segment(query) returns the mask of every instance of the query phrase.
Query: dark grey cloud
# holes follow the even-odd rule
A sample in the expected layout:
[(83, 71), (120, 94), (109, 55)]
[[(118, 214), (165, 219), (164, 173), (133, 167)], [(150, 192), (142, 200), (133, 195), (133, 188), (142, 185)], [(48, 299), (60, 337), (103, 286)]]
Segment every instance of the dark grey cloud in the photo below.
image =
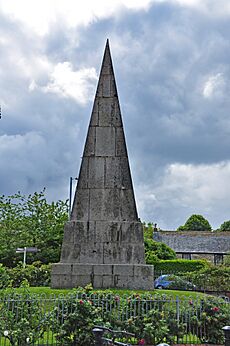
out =
[[(49, 82), (52, 67), (69, 61), (74, 71), (93, 67), (99, 72), (105, 41), (108, 36), (110, 41), (135, 187), (140, 216), (147, 221), (156, 221), (164, 228), (174, 228), (183, 223), (191, 213), (196, 212), (205, 215), (215, 227), (230, 216), (227, 209), (227, 195), (216, 182), (220, 181), (226, 186), (230, 177), (228, 170), (230, 139), (229, 102), (229, 89), (230, 69), (229, 62), (230, 46), (229, 41), (230, 25), (229, 16), (214, 16), (195, 8), (185, 7), (165, 2), (152, 4), (148, 11), (133, 11), (121, 8), (116, 16), (95, 20), (85, 27), (66, 28), (62, 22), (54, 24), (46, 36), (39, 37), (25, 30), (22, 25), (2, 16), (0, 23), (0, 32), (5, 41), (0, 43), (0, 50), (6, 54), (0, 54), (0, 97), (5, 115), (0, 122), (0, 158), (1, 162), (0, 181), (0, 192), (8, 194), (20, 190), (26, 193), (41, 189), (46, 185), (49, 198), (68, 198), (68, 176), (77, 175), (92, 105), (92, 100), (82, 105), (74, 99), (43, 91)], [(33, 79), (37, 87), (29, 88)], [(213, 185), (219, 186), (219, 191), (214, 189)]]

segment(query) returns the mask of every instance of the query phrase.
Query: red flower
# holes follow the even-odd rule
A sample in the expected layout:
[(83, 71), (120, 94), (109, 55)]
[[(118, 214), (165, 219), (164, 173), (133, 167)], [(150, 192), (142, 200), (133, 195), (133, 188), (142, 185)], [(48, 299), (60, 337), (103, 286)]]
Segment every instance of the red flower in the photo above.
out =
[(213, 306), (212, 311), (217, 312), (221, 309), (218, 307), (214, 307)]
[(145, 340), (144, 339), (140, 339), (138, 342), (138, 345), (145, 345)]
[(85, 301), (81, 300), (80, 299), (79, 304), (83, 305), (85, 303), (83, 302)]

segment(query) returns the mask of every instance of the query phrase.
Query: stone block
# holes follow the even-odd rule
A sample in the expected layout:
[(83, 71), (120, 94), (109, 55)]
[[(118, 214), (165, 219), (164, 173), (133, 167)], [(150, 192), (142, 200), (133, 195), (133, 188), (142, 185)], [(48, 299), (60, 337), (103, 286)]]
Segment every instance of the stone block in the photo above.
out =
[(84, 287), (92, 282), (92, 277), (89, 275), (72, 275), (72, 285), (73, 289), (75, 287)]
[(97, 127), (96, 130), (96, 142), (95, 155), (98, 156), (115, 156), (115, 128), (113, 127)]
[(88, 178), (88, 187), (91, 188), (102, 188), (104, 187), (104, 183), (105, 177), (104, 178), (105, 172), (105, 158), (101, 157), (92, 157), (89, 159)]
[(82, 264), (73, 264), (72, 267), (72, 271), (73, 275), (82, 276), (82, 275), (86, 275), (91, 276), (93, 272), (93, 264), (84, 264), (80, 263)]
[(121, 173), (120, 173), (122, 178), (121, 183), (123, 189), (133, 189), (132, 184), (130, 169), (128, 159), (127, 157), (121, 157), (120, 160), (120, 169)]
[(134, 266), (133, 264), (129, 265), (123, 264), (124, 265), (119, 264), (115, 264), (114, 263), (113, 268), (114, 275), (124, 276), (128, 277), (126, 276), (133, 276), (134, 274)]
[(97, 264), (99, 263), (103, 263), (103, 243), (97, 242), (93, 243), (83, 243), (81, 244), (80, 259), (79, 263), (93, 263)]
[(115, 105), (114, 98), (101, 98), (99, 101), (99, 126), (107, 126), (105, 127), (111, 126), (111, 121), (114, 116), (115, 109)]
[(89, 158), (87, 157), (83, 157), (82, 160), (81, 166), (79, 174), (79, 180), (78, 178), (77, 188), (80, 189), (84, 189), (88, 187), (88, 168)]
[(90, 190), (89, 209), (89, 220), (95, 220), (95, 221), (104, 219), (104, 190), (102, 189), (95, 189), (91, 188)]
[(71, 263), (66, 264), (64, 263), (54, 263), (56, 264), (52, 264), (52, 274), (59, 275), (57, 274), (65, 275), (63, 274), (70, 275), (71, 275), (72, 271), (72, 268)]
[(153, 277), (154, 271), (154, 267), (151, 265), (135, 265), (134, 268), (134, 276), (141, 278), (144, 278)]
[(120, 219), (121, 212), (120, 210), (121, 206), (120, 203), (120, 190), (118, 189), (90, 189), (90, 215), (89, 219), (91, 220), (100, 221), (113, 220), (115, 221)]
[(71, 215), (71, 220), (88, 221), (89, 219), (89, 189), (77, 189), (75, 195), (73, 207)]
[(110, 94), (111, 96), (116, 97), (118, 96), (117, 91), (117, 89), (115, 79), (113, 75), (111, 79)]
[(108, 97), (112, 96), (111, 91), (111, 76), (109, 75), (103, 75), (102, 78), (102, 96), (104, 97)]
[(67, 222), (64, 227), (64, 230), (63, 243), (73, 243), (74, 241), (74, 223), (72, 222)]
[(120, 189), (115, 188), (113, 189), (104, 189), (104, 215), (103, 220), (110, 220), (117, 221), (121, 220), (121, 202), (120, 193), (121, 195)]
[(102, 278), (102, 287), (105, 288), (105, 289), (114, 287), (114, 275), (103, 275)]
[(134, 193), (132, 189), (123, 189), (125, 190), (121, 190), (121, 210), (122, 220), (127, 221), (137, 221), (138, 218), (137, 213), (136, 206), (134, 198)]
[(103, 285), (103, 275), (94, 275), (93, 278), (92, 284), (94, 288), (104, 288)]
[(98, 105), (99, 101), (98, 100), (94, 100), (94, 101), (91, 117), (90, 122), (90, 126), (98, 126), (99, 124), (99, 118), (98, 111), (99, 113)]
[(61, 262), (65, 263), (69, 263), (67, 262), (71, 261), (72, 257), (73, 246), (72, 243), (69, 243), (63, 242), (61, 252)]
[(112, 275), (113, 271), (113, 265), (109, 264), (97, 264), (99, 265), (94, 265), (93, 269), (94, 275)]
[(99, 242), (106, 243), (111, 241), (111, 223), (104, 221), (96, 221), (95, 231), (93, 235), (93, 239), (95, 242)]
[(125, 140), (123, 127), (117, 127), (116, 130), (116, 156), (123, 157), (128, 157), (127, 151), (126, 144)]
[(105, 165), (106, 163), (105, 170), (105, 188), (112, 188), (116, 187), (118, 188), (122, 188), (122, 184), (121, 167), (121, 161), (120, 157), (108, 157), (104, 160), (106, 160)]
[(96, 133), (96, 127), (92, 126), (90, 126), (88, 130), (88, 132), (87, 136), (84, 150), (83, 157), (86, 156), (93, 156), (95, 155), (95, 151)]

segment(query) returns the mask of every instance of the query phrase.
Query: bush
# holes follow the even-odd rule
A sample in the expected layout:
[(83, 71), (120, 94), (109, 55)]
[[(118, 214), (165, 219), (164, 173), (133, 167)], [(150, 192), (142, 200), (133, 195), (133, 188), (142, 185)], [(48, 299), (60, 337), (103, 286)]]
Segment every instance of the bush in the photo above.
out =
[(157, 242), (152, 239), (145, 239), (144, 243), (145, 247), (145, 255), (146, 263), (149, 264), (154, 264), (158, 262), (162, 259), (166, 260), (175, 259), (176, 257), (176, 253), (169, 247), (165, 244), (160, 242)]
[(208, 291), (228, 291), (230, 287), (230, 267), (222, 266), (210, 266), (212, 267), (202, 269), (198, 272), (190, 273), (187, 277), (192, 280), (193, 283), (200, 289)]
[(49, 286), (50, 282), (50, 277), (51, 265), (42, 264), (41, 262), (37, 261), (30, 265), (26, 265), (26, 266), (27, 267), (23, 268), (21, 263), (17, 265), (17, 266), (13, 268), (0, 267), (0, 279), (1, 277), (1, 268), (6, 272), (5, 277), (9, 278), (4, 280), (5, 284), (4, 288), (10, 285), (10, 286), (15, 287), (20, 287), (21, 283), (25, 280), (27, 280), (29, 285), (32, 286)]
[(176, 274), (190, 272), (196, 272), (202, 269), (209, 267), (209, 265), (207, 261), (203, 260), (192, 260), (179, 259), (175, 260), (162, 260), (155, 264), (155, 271), (157, 272), (161, 272), (165, 274)]
[(184, 225), (185, 226), (181, 226), (176, 230), (179, 231), (211, 231), (212, 229), (208, 221), (201, 215), (192, 214), (194, 215), (190, 216)]
[(9, 299), (10, 295), (9, 294), (8, 299), (2, 299), (0, 307), (0, 335), (4, 335), (5, 338), (9, 340), (9, 343), (13, 346), (30, 345), (34, 345), (39, 338), (42, 337), (49, 323), (48, 315), (43, 316), (41, 317), (39, 302), (36, 298), (29, 297), (25, 283), (23, 293), (20, 294), (20, 297), (16, 295), (12, 292), (11, 299)]
[[(220, 300), (213, 297), (211, 297), (201, 301), (201, 306), (200, 310), (198, 314), (195, 312), (191, 320), (192, 321), (191, 326), (197, 332), (197, 336), (200, 338), (201, 342), (209, 343), (214, 344), (224, 344), (224, 334), (222, 328), (227, 325), (229, 325), (229, 307)], [(205, 336), (202, 331), (201, 326), (203, 326), (205, 330)], [(189, 312), (191, 316), (191, 312), (187, 311)]]
[(100, 313), (100, 308), (94, 307), (91, 301), (85, 299), (79, 300), (74, 297), (70, 297), (62, 306), (62, 310), (60, 307), (55, 308), (53, 312), (53, 329), (58, 345), (65, 346), (76, 346), (74, 345), (82, 346), (94, 344), (93, 343), (94, 338), (92, 332), (93, 327), (97, 324), (100, 325), (102, 321), (102, 317), (99, 317)]
[(0, 289), (6, 288), (10, 286), (11, 280), (10, 282), (10, 277), (8, 273), (7, 268), (5, 268), (1, 263), (0, 266)]
[(230, 231), (230, 220), (226, 221), (223, 223), (221, 225), (219, 230), (222, 231)]

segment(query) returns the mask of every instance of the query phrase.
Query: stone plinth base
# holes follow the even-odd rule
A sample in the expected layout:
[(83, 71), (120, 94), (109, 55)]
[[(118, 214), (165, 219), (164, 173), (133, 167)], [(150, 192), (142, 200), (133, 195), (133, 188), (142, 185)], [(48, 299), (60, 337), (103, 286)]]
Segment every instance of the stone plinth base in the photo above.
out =
[(63, 263), (52, 264), (51, 284), (52, 288), (65, 288), (84, 287), (88, 284), (91, 283), (94, 288), (103, 288), (136, 289), (153, 290), (154, 284), (153, 266), (149, 265), (133, 264), (125, 265), (127, 264), (85, 264)]

